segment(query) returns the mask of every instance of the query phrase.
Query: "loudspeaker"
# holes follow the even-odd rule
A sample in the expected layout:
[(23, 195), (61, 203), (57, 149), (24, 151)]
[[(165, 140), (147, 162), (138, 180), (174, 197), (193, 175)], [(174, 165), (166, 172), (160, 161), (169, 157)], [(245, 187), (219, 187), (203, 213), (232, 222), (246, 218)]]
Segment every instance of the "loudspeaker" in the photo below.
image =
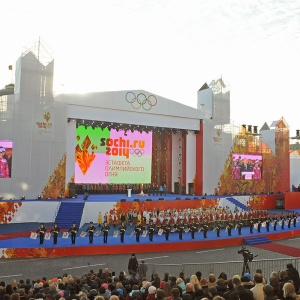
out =
[(152, 201), (152, 199), (148, 198), (150, 199), (146, 199), (146, 201)]
[(139, 199), (134, 199), (134, 202), (139, 202)]
[(198, 197), (194, 197), (195, 200), (200, 199)]
[(121, 199), (120, 202), (126, 202), (126, 199)]
[(186, 198), (186, 200), (190, 200), (190, 198)]
[(164, 200), (164, 198), (160, 198), (157, 200)]
[(181, 197), (176, 197), (176, 200), (181, 200)]
[(69, 197), (71, 198), (75, 198), (76, 196), (76, 192), (75, 183), (74, 186), (73, 185), (72, 187), (70, 183), (69, 192)]

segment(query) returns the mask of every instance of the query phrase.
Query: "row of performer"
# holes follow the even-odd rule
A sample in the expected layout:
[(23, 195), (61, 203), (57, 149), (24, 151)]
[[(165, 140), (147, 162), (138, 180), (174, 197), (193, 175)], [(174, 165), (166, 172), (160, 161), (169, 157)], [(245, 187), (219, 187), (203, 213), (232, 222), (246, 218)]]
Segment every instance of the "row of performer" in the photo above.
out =
[[(136, 242), (140, 242), (140, 236), (144, 237), (149, 236), (149, 241), (153, 241), (154, 234), (162, 235), (164, 234), (167, 241), (169, 240), (169, 234), (176, 232), (179, 234), (179, 240), (183, 240), (183, 233), (191, 232), (191, 238), (195, 240), (195, 232), (203, 232), (203, 237), (207, 239), (207, 233), (209, 229), (215, 232), (217, 237), (220, 237), (221, 228), (226, 230), (228, 236), (232, 236), (232, 229), (238, 230), (238, 235), (242, 235), (242, 228), (245, 228), (244, 220), (240, 218), (237, 222), (230, 219), (225, 223), (220, 221), (215, 221), (213, 226), (206, 220), (200, 224), (196, 223), (194, 218), (191, 223), (185, 224), (183, 219), (180, 220), (179, 224), (171, 225), (168, 221), (162, 226), (156, 226), (151, 219), (150, 222), (147, 226), (143, 226), (139, 220), (137, 222), (130, 234), (131, 238), (134, 234), (136, 238)], [(249, 223), (249, 233), (253, 234), (255, 229), (259, 233), (261, 232), (261, 228), (265, 228), (268, 233), (271, 228), (276, 232), (279, 227), (283, 230), (285, 229), (285, 225), (289, 228), (296, 227), (299, 220), (299, 217), (287, 219), (283, 217), (278, 219), (275, 213), (273, 218), (269, 217), (265, 218), (260, 217), (256, 220), (250, 218)], [(80, 233), (80, 237), (85, 237), (87, 234), (89, 238), (89, 243), (93, 243), (93, 237), (103, 235), (103, 242), (107, 244), (110, 227), (106, 221), (99, 229), (91, 221), (88, 228)], [(57, 245), (58, 236), (60, 229), (56, 223), (48, 232), (43, 223), (42, 223), (37, 231), (31, 233), (31, 238), (36, 239), (39, 233), (40, 244), (43, 244), (45, 239), (48, 240), (53, 236), (53, 243)], [(68, 238), (70, 234), (72, 244), (75, 244), (76, 239), (79, 228), (74, 222), (69, 230), (63, 233), (62, 238)], [(127, 227), (125, 222), (122, 222), (117, 230), (114, 230), (113, 237), (117, 237), (120, 236), (120, 242), (124, 243), (125, 234)]]

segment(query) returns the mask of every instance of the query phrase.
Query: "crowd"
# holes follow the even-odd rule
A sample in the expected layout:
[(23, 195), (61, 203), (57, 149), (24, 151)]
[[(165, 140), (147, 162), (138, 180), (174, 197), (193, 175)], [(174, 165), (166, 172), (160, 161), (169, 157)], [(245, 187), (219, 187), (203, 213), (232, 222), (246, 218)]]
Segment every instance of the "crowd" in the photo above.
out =
[(242, 276), (236, 275), (229, 279), (224, 271), (218, 275), (212, 274), (208, 274), (205, 278), (200, 271), (192, 274), (188, 277), (182, 272), (176, 276), (167, 273), (161, 278), (156, 274), (149, 274), (147, 265), (142, 260), (140, 265), (133, 253), (128, 262), (128, 275), (122, 270), (118, 275), (114, 272), (110, 272), (108, 268), (101, 269), (97, 272), (92, 270), (81, 277), (76, 277), (66, 274), (60, 277), (49, 279), (44, 278), (33, 280), (28, 279), (18, 281), (14, 280), (10, 283), (0, 282), (0, 300), (202, 300), (274, 300), (278, 299), (283, 300), (299, 300), (298, 292), (300, 287), (300, 283), (299, 274), (296, 268), (291, 264), (287, 264), (287, 268), (278, 272), (272, 272), (269, 277), (265, 277), (261, 270), (257, 270), (253, 275), (246, 273)]

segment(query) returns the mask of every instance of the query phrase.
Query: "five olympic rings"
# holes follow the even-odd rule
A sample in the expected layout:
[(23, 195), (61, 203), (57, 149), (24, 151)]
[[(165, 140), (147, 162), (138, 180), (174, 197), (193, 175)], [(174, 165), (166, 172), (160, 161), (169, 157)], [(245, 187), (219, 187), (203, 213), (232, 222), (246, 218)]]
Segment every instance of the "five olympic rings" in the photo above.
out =
[(139, 109), (141, 106), (144, 110), (148, 111), (154, 106), (157, 104), (157, 98), (153, 95), (152, 94), (147, 97), (149, 98), (146, 97), (144, 93), (139, 93), (136, 97), (135, 93), (131, 92), (127, 92), (125, 96), (126, 101), (131, 104), (131, 106), (135, 109)]
[(144, 154), (144, 150), (142, 149), (135, 149), (131, 148), (130, 150), (130, 154), (134, 155), (132, 156), (136, 156), (140, 157)]

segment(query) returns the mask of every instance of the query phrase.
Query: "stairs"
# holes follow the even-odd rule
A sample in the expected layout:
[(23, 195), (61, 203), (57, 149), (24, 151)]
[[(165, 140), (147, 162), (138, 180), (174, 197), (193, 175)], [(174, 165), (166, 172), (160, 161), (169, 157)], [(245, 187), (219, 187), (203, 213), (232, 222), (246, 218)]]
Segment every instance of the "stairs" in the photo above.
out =
[(69, 228), (71, 227), (73, 222), (76, 222), (76, 224), (79, 228), (80, 224), (82, 215), (85, 203), (86, 202), (66, 202), (62, 201), (56, 217), (55, 221), (60, 228)]
[(269, 243), (273, 242), (270, 240), (265, 236), (255, 236), (257, 237), (249, 238), (244, 238), (244, 243), (247, 245), (252, 245), (263, 244)]
[(226, 197), (226, 201), (227, 200), (229, 201), (238, 207), (246, 211), (250, 210), (249, 209), (248, 207), (234, 198), (232, 197)]

